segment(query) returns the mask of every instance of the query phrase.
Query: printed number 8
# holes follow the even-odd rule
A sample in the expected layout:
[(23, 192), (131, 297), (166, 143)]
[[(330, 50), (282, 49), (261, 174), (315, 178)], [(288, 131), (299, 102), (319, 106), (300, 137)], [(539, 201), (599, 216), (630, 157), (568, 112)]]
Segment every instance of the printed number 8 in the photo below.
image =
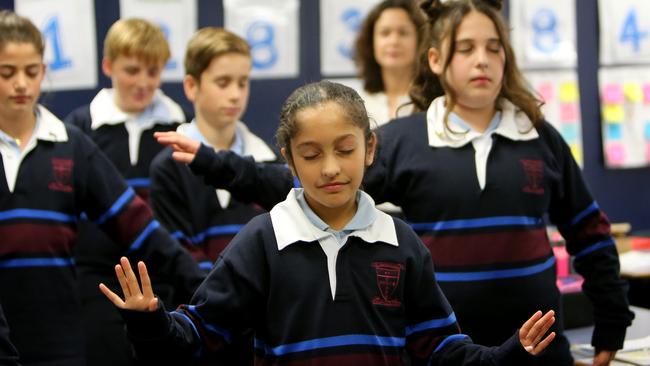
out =
[(535, 32), (533, 44), (534, 43), (535, 48), (544, 53), (551, 53), (557, 49), (560, 39), (556, 29), (557, 23), (556, 17), (553, 11), (549, 9), (543, 8), (537, 11), (533, 18), (532, 26)]
[(252, 58), (253, 64), (253, 68), (260, 69), (266, 69), (272, 67), (277, 62), (278, 54), (277, 50), (274, 44), (275, 32), (273, 25), (267, 22), (261, 21), (256, 21), (249, 26), (246, 32), (246, 38), (251, 47)]

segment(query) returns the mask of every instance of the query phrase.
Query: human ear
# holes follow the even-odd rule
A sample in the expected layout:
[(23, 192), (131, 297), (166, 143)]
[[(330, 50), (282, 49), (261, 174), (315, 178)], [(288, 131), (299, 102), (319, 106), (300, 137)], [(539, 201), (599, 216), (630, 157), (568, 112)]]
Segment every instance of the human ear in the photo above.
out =
[(196, 96), (196, 94), (198, 87), (199, 82), (192, 76), (190, 75), (186, 75), (183, 80), (183, 88), (187, 99), (191, 102), (195, 102)]
[(366, 148), (365, 165), (366, 167), (371, 165), (373, 163), (375, 155), (377, 144), (377, 135), (373, 132), (372, 132), (366, 144)]
[(293, 164), (293, 160), (292, 160), (289, 152), (284, 147), (280, 149), (280, 152), (282, 156), (285, 160), (291, 171), (292, 175), (297, 177), (297, 175)]
[(103, 58), (102, 61), (102, 70), (105, 76), (109, 77), (109, 79), (112, 75), (112, 61), (106, 58)]
[(429, 66), (432, 72), (438, 76), (442, 74), (443, 67), (442, 62), (442, 57), (441, 52), (437, 49), (433, 47), (431, 47), (428, 51), (427, 57), (428, 57)]

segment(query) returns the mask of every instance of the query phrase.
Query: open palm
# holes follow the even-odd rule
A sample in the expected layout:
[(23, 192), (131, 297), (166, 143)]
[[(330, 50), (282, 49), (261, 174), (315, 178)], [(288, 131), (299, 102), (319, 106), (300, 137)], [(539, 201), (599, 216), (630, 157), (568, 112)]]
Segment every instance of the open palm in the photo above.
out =
[(109, 300), (116, 306), (121, 309), (140, 311), (155, 311), (158, 306), (158, 300), (154, 295), (150, 279), (144, 262), (138, 262), (138, 270), (140, 277), (141, 287), (128, 259), (126, 257), (122, 257), (119, 264), (115, 265), (115, 271), (124, 295), (124, 300), (102, 283), (99, 286), (100, 289)]

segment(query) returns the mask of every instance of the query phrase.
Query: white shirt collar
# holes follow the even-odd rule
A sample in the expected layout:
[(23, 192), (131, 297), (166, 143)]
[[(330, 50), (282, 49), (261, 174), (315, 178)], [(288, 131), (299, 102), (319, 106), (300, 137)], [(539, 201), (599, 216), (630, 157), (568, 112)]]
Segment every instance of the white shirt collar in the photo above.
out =
[[(151, 104), (141, 113), (135, 117), (147, 129), (156, 123), (161, 124), (170, 124), (184, 122), (186, 117), (179, 105), (158, 89), (155, 93)], [(116, 104), (114, 98), (114, 89), (102, 89), (90, 103), (91, 129), (95, 130), (105, 125), (114, 125), (122, 123), (134, 118), (134, 116), (121, 110)]]
[[(444, 120), (444, 116), (446, 112), (445, 105), (445, 97), (442, 96), (435, 99), (431, 104), (426, 113), (428, 136), (429, 145), (433, 147), (448, 147), (457, 148), (463, 146), (482, 135), (482, 133), (464, 128), (449, 118), (448, 125), (452, 132), (460, 132), (456, 134), (451, 132), (445, 127)], [(502, 99), (500, 106), (501, 114), (501, 120), (497, 128), (492, 132), (500, 135), (515, 141), (522, 140), (530, 140), (538, 138), (538, 134), (532, 123), (528, 117), (512, 103), (506, 99)]]
[(47, 109), (41, 105), (38, 105), (36, 111), (37, 118), (39, 119), (38, 127), (35, 133), (37, 139), (40, 140), (56, 142), (64, 142), (68, 140), (68, 135), (64, 123)]
[[(243, 156), (252, 156), (256, 162), (272, 161), (276, 160), (276, 155), (261, 138), (252, 133), (244, 123), (239, 120), (236, 125), (236, 133), (241, 138), (243, 145)], [(178, 125), (177, 132), (185, 136), (198, 140), (204, 144), (210, 146), (205, 138), (198, 129), (194, 120), (191, 123)]]
[[(297, 190), (299, 189), (294, 188), (288, 194), (286, 200), (274, 206), (270, 214), (279, 251), (290, 245), (301, 241), (308, 242), (319, 241), (333, 234), (319, 229), (313, 225), (301, 208), (296, 198)], [(368, 243), (375, 243), (380, 242), (395, 246), (398, 246), (396, 231), (394, 222), (392, 217), (385, 213), (376, 209), (376, 219), (366, 228), (353, 231), (348, 235), (358, 237)], [(371, 201), (374, 207), (374, 202), (367, 193), (361, 191), (362, 199), (367, 199)]]

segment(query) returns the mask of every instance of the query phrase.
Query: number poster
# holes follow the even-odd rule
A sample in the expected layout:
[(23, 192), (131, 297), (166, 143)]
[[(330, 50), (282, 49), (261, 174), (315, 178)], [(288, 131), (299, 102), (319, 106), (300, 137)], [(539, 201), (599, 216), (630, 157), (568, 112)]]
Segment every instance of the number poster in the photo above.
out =
[(120, 0), (120, 4), (121, 18), (126, 18), (137, 17), (146, 19), (157, 24), (161, 27), (170, 46), (171, 52), (171, 56), (164, 68), (161, 78), (164, 81), (178, 82), (183, 80), (184, 74), (183, 60), (187, 43), (193, 34), (197, 29), (197, 4), (196, 0)]
[(575, 1), (561, 0), (515, 0), (510, 2), (510, 22), (514, 30), (511, 35), (514, 47), (520, 67), (525, 68), (571, 68), (576, 66), (577, 58), (575, 8)]
[(286, 78), (299, 76), (299, 59), (300, 49), (298, 40), (299, 28), (298, 18), (299, 6), (299, 0), (224, 0), (225, 27), (246, 39), (251, 46), (253, 65), (252, 78)]
[(650, 67), (625, 67), (615, 68), (602, 68), (599, 72), (599, 84), (601, 104), (603, 147), (606, 166), (614, 168), (630, 168), (650, 166)]
[(600, 48), (600, 65), (645, 64), (650, 66), (650, 1), (646, 0), (599, 0)]
[(325, 76), (347, 76), (356, 75), (356, 68), (353, 62), (354, 43), (358, 32), (367, 13), (380, 0), (358, 0), (354, 1), (342, 0), (320, 0), (320, 41), (321, 63), (321, 73)]
[(97, 65), (94, 2), (90, 0), (15, 0), (15, 12), (27, 17), (41, 30), (46, 44), (44, 59), (47, 69), (42, 89), (46, 91), (93, 88), (97, 87)]

